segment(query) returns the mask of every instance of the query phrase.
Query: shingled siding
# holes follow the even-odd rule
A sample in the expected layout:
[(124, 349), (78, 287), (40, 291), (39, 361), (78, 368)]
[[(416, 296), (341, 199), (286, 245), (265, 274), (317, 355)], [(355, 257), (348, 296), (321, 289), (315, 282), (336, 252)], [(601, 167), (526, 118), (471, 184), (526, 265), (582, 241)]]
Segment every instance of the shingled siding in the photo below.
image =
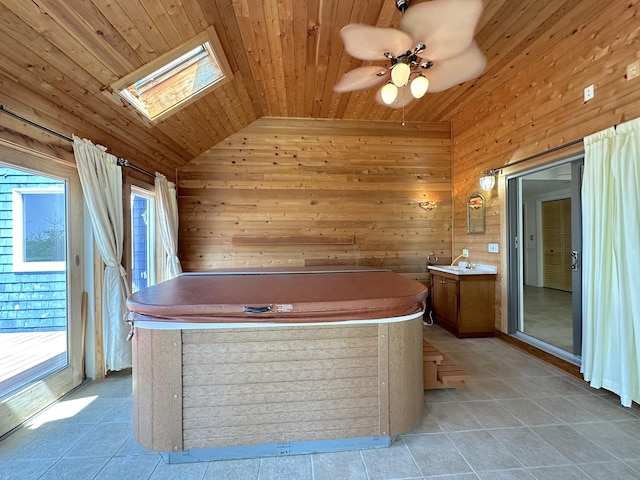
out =
[(66, 327), (66, 275), (64, 271), (52, 272), (14, 272), (13, 259), (13, 216), (12, 193), (14, 188), (34, 188), (50, 186), (61, 183), (55, 180), (0, 166), (0, 332), (8, 332), (26, 330), (60, 330)]

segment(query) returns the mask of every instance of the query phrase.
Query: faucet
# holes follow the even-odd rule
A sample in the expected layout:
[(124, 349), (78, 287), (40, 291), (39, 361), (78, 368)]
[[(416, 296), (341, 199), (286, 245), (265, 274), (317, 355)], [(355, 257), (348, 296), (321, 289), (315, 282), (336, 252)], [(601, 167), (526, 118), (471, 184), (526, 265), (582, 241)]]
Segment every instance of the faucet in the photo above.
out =
[(461, 258), (464, 257), (464, 254), (462, 254), (458, 256), (452, 261), (451, 266), (454, 266), (457, 261)]
[[(452, 261), (451, 266), (454, 266), (455, 264), (460, 258), (465, 257), (465, 258), (468, 257), (468, 250), (469, 249), (465, 248), (461, 251), (463, 252)], [(466, 268), (470, 268), (472, 267), (468, 267)]]

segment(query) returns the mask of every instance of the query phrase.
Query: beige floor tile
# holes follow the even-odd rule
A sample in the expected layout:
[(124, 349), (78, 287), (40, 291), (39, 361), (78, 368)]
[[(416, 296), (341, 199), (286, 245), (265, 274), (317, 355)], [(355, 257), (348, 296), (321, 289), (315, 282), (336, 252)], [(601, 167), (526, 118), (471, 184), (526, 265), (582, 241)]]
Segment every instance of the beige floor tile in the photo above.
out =
[(461, 403), (483, 427), (487, 429), (507, 427), (519, 427), (523, 425), (520, 421), (494, 400), (478, 401), (465, 402)]
[(312, 480), (312, 470), (311, 455), (296, 455), (298, 456), (270, 457), (261, 459), (261, 463), (258, 478), (260, 480)]
[(440, 480), (551, 480), (640, 478), (640, 410), (621, 407), (617, 398), (603, 390), (592, 389), (586, 383), (495, 338), (460, 340), (437, 326), (427, 329), (435, 347), (446, 353), (473, 376), (463, 390), (447, 389), (424, 391), (424, 418), (416, 428), (398, 438), (390, 448), (177, 465), (166, 465), (158, 453), (142, 448), (133, 437), (131, 417), (132, 407), (130, 372), (120, 372), (100, 381), (90, 382), (30, 421), (27, 425), (0, 441), (0, 480), (50, 480), (66, 478), (81, 480), (237, 480), (383, 480), (436, 478)]
[(493, 430), (489, 433), (496, 439), (526, 468), (548, 466), (565, 465), (571, 463), (565, 456), (535, 433), (530, 428), (514, 428), (510, 429), (505, 429)]
[(357, 450), (353, 451), (312, 454), (313, 480), (334, 480), (340, 478), (346, 478), (350, 480), (367, 480), (367, 474), (363, 459), (360, 451)]
[(510, 452), (487, 431), (483, 430), (481, 431), (465, 432), (459, 432), (449, 433), (448, 436), (467, 462), (475, 472), (501, 470), (520, 468), (523, 466)]
[(586, 437), (568, 425), (552, 425), (554, 426), (531, 427), (532, 430), (566, 457), (573, 463), (590, 463), (616, 460), (613, 456)]
[(407, 479), (421, 478), (421, 474), (416, 465), (406, 445), (403, 441), (397, 441), (388, 448), (362, 450), (361, 452), (369, 480), (384, 480)]
[(432, 434), (430, 435), (418, 435), (404, 438), (406, 444), (422, 475), (426, 477), (438, 475), (468, 473), (472, 473), (472, 469), (445, 434)]

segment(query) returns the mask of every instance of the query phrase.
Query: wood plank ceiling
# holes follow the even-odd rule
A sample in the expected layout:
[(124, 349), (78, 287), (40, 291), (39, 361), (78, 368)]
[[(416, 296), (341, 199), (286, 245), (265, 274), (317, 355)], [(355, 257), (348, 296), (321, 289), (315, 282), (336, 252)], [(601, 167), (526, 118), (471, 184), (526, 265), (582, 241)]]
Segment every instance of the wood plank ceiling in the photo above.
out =
[[(400, 17), (392, 0), (69, 0), (0, 0), (0, 102), (5, 108), (70, 136), (71, 132), (107, 146), (111, 152), (147, 168), (170, 172), (262, 116), (401, 121), (403, 112), (376, 105), (372, 89), (339, 95), (331, 89), (343, 73), (364, 63), (345, 54), (338, 32), (346, 24), (356, 22), (389, 27), (397, 27)], [(579, 3), (572, 0), (485, 0), (485, 8), (475, 37), (488, 59), (487, 69), (479, 79), (412, 103), (404, 113), (407, 122), (449, 121), (458, 109), (471, 107), (466, 100), (482, 101), (482, 91), (504, 83), (517, 74), (513, 63)], [(233, 80), (151, 128), (144, 125), (130, 107), (107, 96), (108, 85), (209, 27), (214, 26), (234, 74)], [(0, 134), (8, 139), (29, 135), (60, 150), (60, 140), (28, 132), (25, 124), (3, 115), (0, 119)]]

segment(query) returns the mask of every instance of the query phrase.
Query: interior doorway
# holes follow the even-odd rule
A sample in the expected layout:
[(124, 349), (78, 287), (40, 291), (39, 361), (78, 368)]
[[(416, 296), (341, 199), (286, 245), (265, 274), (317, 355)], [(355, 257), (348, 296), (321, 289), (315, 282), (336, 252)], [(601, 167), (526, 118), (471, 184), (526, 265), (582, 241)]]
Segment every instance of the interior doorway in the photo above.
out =
[(580, 364), (582, 326), (581, 317), (581, 289), (580, 266), (581, 240), (581, 207), (580, 194), (583, 159), (582, 155), (516, 174), (507, 179), (509, 250), (509, 332), (527, 342), (575, 364)]

